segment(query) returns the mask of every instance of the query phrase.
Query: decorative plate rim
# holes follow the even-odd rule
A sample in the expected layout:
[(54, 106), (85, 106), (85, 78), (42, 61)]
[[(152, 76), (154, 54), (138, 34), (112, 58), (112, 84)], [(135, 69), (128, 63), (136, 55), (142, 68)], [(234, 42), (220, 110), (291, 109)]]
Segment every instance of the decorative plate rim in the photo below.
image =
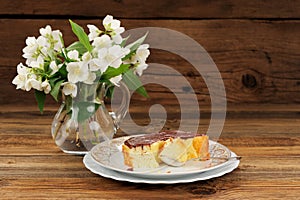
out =
[[(121, 146), (125, 140), (129, 138), (135, 136), (123, 136), (125, 137), (120, 137), (107, 141), (101, 143), (93, 147), (90, 152), (93, 160), (100, 166), (107, 169), (112, 170), (123, 173), (129, 174), (133, 176), (156, 178), (166, 178), (182, 176), (206, 172), (212, 170), (219, 168), (225, 165), (231, 161), (224, 159), (211, 159), (210, 167), (189, 171), (184, 171), (189, 168), (181, 167), (171, 167), (161, 163), (160, 167), (143, 171), (130, 171), (128, 166), (126, 170), (120, 167), (113, 166), (111, 163), (111, 156), (115, 155), (121, 152)], [(229, 158), (231, 155), (231, 151), (225, 146), (215, 141), (209, 140), (209, 144), (211, 156), (213, 153), (215, 157), (220, 157)], [(165, 167), (171, 169), (175, 169), (176, 171), (171, 173), (163, 173), (159, 172)], [(124, 164), (122, 167), (126, 167)], [(177, 171), (178, 169), (183, 171)]]
[[(83, 161), (84, 164), (87, 169), (94, 173), (103, 177), (108, 178), (119, 181), (124, 181), (134, 183), (160, 184), (170, 184), (185, 183), (189, 183), (197, 181), (201, 181), (219, 177), (231, 172), (239, 166), (240, 160), (233, 160), (229, 163), (217, 169), (193, 175), (185, 176), (183, 176), (175, 178), (170, 177), (169, 179), (157, 179), (145, 178), (136, 176), (132, 176), (129, 174), (127, 174), (119, 172), (102, 167), (98, 164), (96, 162), (92, 157), (91, 153), (89, 153), (84, 156)], [(232, 156), (236, 156), (235, 152), (231, 152)]]

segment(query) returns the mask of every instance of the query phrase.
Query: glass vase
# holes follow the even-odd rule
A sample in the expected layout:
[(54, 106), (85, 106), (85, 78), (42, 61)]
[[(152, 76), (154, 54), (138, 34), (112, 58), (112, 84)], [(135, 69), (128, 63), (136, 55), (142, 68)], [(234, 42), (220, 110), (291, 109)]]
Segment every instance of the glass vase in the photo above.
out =
[(77, 95), (74, 99), (70, 96), (63, 96), (63, 101), (53, 120), (51, 130), (52, 136), (56, 144), (63, 152), (71, 154), (85, 154), (90, 151), (92, 147), (104, 141), (112, 139), (118, 128), (120, 123), (126, 114), (128, 110), (130, 95), (129, 91), (125, 84), (121, 82), (119, 88), (122, 92), (122, 101), (119, 109), (115, 112), (109, 112), (105, 105), (104, 100), (107, 90), (107, 86), (103, 83), (99, 84), (95, 84), (91, 85), (85, 84), (78, 85), (78, 91)]

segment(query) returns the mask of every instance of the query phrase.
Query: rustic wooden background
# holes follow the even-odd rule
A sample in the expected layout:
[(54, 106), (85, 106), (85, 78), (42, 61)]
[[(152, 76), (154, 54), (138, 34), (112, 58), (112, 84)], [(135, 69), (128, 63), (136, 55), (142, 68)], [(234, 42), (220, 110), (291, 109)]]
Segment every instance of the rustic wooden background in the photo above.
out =
[[(122, 25), (127, 29), (151, 26), (168, 28), (182, 32), (199, 42), (210, 54), (220, 71), (224, 81), (229, 106), (233, 104), (245, 105), (266, 103), (267, 104), (296, 104), (300, 102), (300, 9), (300, 1), (292, 0), (283, 1), (277, 0), (270, 1), (224, 0), (209, 1), (203, 0), (176, 1), (166, 0), (141, 1), (129, 0), (104, 0), (100, 1), (92, 0), (81, 1), (73, 0), (64, 1), (58, 0), (0, 0), (0, 104), (5, 105), (17, 104), (21, 105), (34, 104), (35, 102), (33, 94), (15, 89), (11, 82), (16, 73), (16, 65), (20, 62), (24, 62), (22, 55), (22, 49), (25, 45), (26, 36), (38, 35), (39, 28), (49, 24), (55, 29), (60, 29), (63, 33), (67, 44), (75, 40), (68, 23), (69, 18), (84, 26), (90, 23), (98, 25), (106, 14), (111, 14), (122, 21)], [(210, 104), (209, 94), (201, 76), (185, 61), (178, 56), (166, 52), (153, 50), (149, 61), (166, 64), (173, 67), (186, 77), (194, 88), (201, 103)], [(155, 103), (171, 104), (177, 101), (174, 96), (167, 88), (152, 85), (146, 86), (151, 98), (146, 100), (136, 95), (133, 96), (133, 102), (143, 101), (150, 104)], [(53, 104), (53, 100), (49, 98), (48, 103)], [(183, 87), (181, 93), (185, 92)]]
[[(0, 0), (0, 186), (0, 199), (121, 199), (139, 198), (148, 199), (178, 199), (183, 197), (187, 199), (276, 199), (299, 199), (300, 183), (300, 167), (299, 163), (300, 139), (299, 135), (300, 109), (300, 0), (143, 0)], [(51, 122), (58, 105), (49, 97), (44, 114), (40, 115), (32, 92), (17, 91), (11, 82), (16, 73), (16, 64), (23, 62), (22, 51), (27, 36), (38, 35), (39, 28), (49, 24), (55, 29), (61, 29), (68, 44), (75, 40), (68, 23), (69, 18), (82, 25), (90, 23), (96, 24), (108, 13), (122, 20), (122, 24), (127, 29), (150, 26), (169, 28), (182, 32), (199, 42), (210, 54), (220, 71), (226, 87), (228, 106), (225, 125), (219, 141), (242, 157), (240, 165), (234, 172), (218, 178), (189, 184), (159, 185), (134, 184), (116, 181), (98, 176), (87, 170), (82, 163), (82, 157), (66, 155), (54, 144), (50, 134)], [(178, 56), (163, 51), (153, 50), (149, 61), (164, 64), (173, 67), (187, 78), (196, 92), (201, 106), (200, 132), (204, 133), (210, 123), (210, 103), (209, 94), (201, 76), (184, 60)], [(175, 96), (168, 89), (154, 85), (146, 85), (151, 98), (146, 99), (133, 95), (131, 110), (135, 115), (137, 124), (146, 126), (150, 121), (147, 115), (147, 107), (154, 103), (160, 103), (169, 108), (168, 118), (165, 127), (171, 129), (177, 129), (180, 122), (179, 108)], [(175, 80), (171, 73), (166, 79), (170, 81)], [(186, 94), (183, 87), (181, 93)]]

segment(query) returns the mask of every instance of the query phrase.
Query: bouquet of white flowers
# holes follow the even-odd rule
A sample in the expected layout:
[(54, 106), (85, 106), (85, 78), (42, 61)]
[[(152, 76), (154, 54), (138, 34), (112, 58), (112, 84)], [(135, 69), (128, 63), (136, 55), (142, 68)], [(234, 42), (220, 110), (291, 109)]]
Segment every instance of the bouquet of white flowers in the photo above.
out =
[(146, 35), (130, 44), (126, 45), (127, 38), (122, 38), (121, 34), (126, 30), (120, 26), (120, 21), (115, 19), (108, 14), (103, 21), (104, 31), (93, 25), (87, 25), (90, 34), (85, 33), (82, 27), (70, 20), (71, 27), (78, 40), (67, 47), (65, 46), (62, 34), (59, 30), (54, 30), (48, 25), (44, 28), (40, 28), (40, 37), (28, 37), (26, 40), (26, 46), (23, 50), (23, 56), (26, 60), (26, 66), (21, 63), (17, 66), (17, 71), (18, 75), (13, 79), (12, 83), (15, 84), (17, 89), (21, 89), (27, 91), (34, 89), (39, 108), (41, 112), (43, 111), (46, 94), (50, 94), (57, 102), (60, 95), (64, 95), (70, 98), (74, 98), (79, 95), (80, 89), (80, 85), (85, 84), (105, 83), (106, 87), (110, 88), (105, 95), (110, 96), (114, 86), (119, 86), (119, 80), (123, 80), (128, 87), (138, 88), (136, 91), (145, 97), (147, 94), (138, 77), (142, 75), (143, 71), (148, 67), (146, 60), (150, 53), (148, 44), (142, 44)]

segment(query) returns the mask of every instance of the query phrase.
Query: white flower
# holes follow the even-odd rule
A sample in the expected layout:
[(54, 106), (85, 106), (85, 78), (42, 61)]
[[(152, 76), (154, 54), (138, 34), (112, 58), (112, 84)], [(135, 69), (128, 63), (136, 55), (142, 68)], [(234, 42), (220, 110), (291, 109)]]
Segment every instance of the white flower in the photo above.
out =
[(17, 67), (17, 71), (18, 75), (13, 79), (12, 83), (15, 85), (16, 85), (16, 89), (20, 89), (25, 90), (25, 86), (27, 79), (27, 75), (29, 72), (29, 68), (25, 67), (21, 62)]
[(114, 35), (123, 33), (126, 30), (122, 27), (120, 27), (121, 23), (119, 20), (113, 19), (114, 18), (110, 15), (108, 15), (104, 18), (103, 23), (103, 25), (107, 31), (111, 31), (112, 32), (111, 35), (112, 36)]
[(32, 88), (40, 91), (42, 90), (41, 83), (41, 81), (37, 80), (37, 79), (36, 75), (32, 74), (31, 74), (30, 78), (27, 79), (25, 85), (25, 89), (26, 91), (30, 91)]
[(149, 45), (147, 44), (142, 44), (144, 45), (140, 45), (137, 50), (135, 56), (137, 60), (141, 63), (145, 63), (146, 60), (150, 54), (150, 52), (148, 48), (149, 48)]
[(92, 56), (90, 52), (87, 52), (83, 54), (82, 57), (82, 61), (88, 62), (92, 60)]
[(49, 66), (52, 71), (50, 75), (52, 75), (56, 73), (60, 68), (62, 65), (63, 64), (57, 65), (55, 61), (51, 61), (50, 65)]
[(96, 74), (92, 72), (89, 72), (88, 75), (87, 79), (84, 81), (84, 83), (89, 84), (93, 84), (96, 79)]
[(72, 59), (73, 60), (79, 61), (79, 52), (76, 50), (71, 50), (73, 51), (69, 51), (67, 54), (68, 58)]
[[(98, 66), (99, 66), (103, 69), (105, 69), (102, 71), (106, 71), (106, 70), (110, 64), (118, 59), (119, 58), (112, 54), (111, 55), (108, 48), (103, 48), (99, 50), (98, 51), (98, 59), (94, 59), (94, 63)], [(117, 53), (116, 51), (115, 53)]]
[(39, 31), (42, 36), (47, 37), (50, 35), (51, 35), (52, 31), (52, 29), (50, 25), (48, 25), (44, 28), (40, 28), (40, 30)]
[(35, 74), (31, 74), (30, 72), (30, 68), (25, 67), (24, 65), (20, 63), (17, 67), (17, 70), (18, 74), (14, 79), (12, 82), (13, 84), (17, 85), (17, 89), (20, 89), (28, 91), (32, 88), (39, 90), (41, 90), (41, 82), (37, 80), (37, 76)]
[[(119, 86), (122, 79), (122, 74), (114, 77), (115, 73), (122, 69), (117, 69), (121, 66), (134, 70), (134, 73), (140, 76), (147, 67), (146, 60), (150, 53), (148, 44), (140, 45), (133, 54), (129, 55), (130, 51), (130, 47), (138, 43), (141, 39), (134, 43), (125, 47), (121, 46), (123, 39), (121, 35), (125, 30), (120, 21), (115, 19), (111, 15), (107, 15), (102, 22), (105, 29), (101, 30), (94, 25), (87, 25), (89, 32), (88, 36), (92, 49), (82, 54), (80, 50), (80, 45), (74, 46), (74, 50), (68, 51), (65, 48), (63, 43), (62, 34), (59, 30), (52, 30), (50, 24), (40, 29), (40, 36), (36, 37), (28, 37), (26, 40), (26, 45), (23, 49), (23, 56), (26, 60), (26, 66), (21, 63), (17, 66), (17, 74), (12, 81), (16, 88), (28, 91), (32, 89), (38, 90), (48, 94), (52, 92), (53, 88), (52, 83), (59, 81), (59, 83), (63, 82), (61, 85), (61, 94), (68, 95), (73, 98), (80, 94), (82, 84), (94, 85), (99, 83), (99, 78), (104, 79), (103, 82), (108, 82), (115, 86)], [(98, 125), (101, 128), (99, 124), (91, 123), (91, 129), (99, 131)], [(89, 111), (94, 112), (92, 106), (87, 108)], [(90, 95), (89, 92), (85, 92), (82, 96)], [(110, 71), (106, 70), (111, 67), (116, 69)], [(74, 109), (72, 114), (77, 114)], [(125, 57), (130, 59), (123, 60)], [(122, 64), (129, 64), (125, 66)]]
[(29, 68), (28, 68), (21, 63), (19, 63), (17, 67), (17, 71), (18, 75), (25, 75), (26, 76), (29, 72)]
[(39, 36), (36, 40), (36, 42), (40, 49), (43, 50), (41, 53), (47, 53), (47, 49), (45, 48), (47, 44), (47, 39), (41, 36)]
[(112, 42), (111, 38), (107, 35), (102, 35), (102, 36), (94, 38), (94, 40), (92, 44), (96, 49), (104, 48), (108, 48), (112, 46)]
[(144, 70), (148, 68), (148, 64), (144, 63), (142, 64), (138, 64), (134, 71), (134, 72), (140, 76), (142, 75)]
[(102, 73), (106, 71), (107, 67), (103, 66), (105, 67), (102, 67), (96, 63), (100, 63), (98, 61), (98, 59), (93, 59), (88, 63), (90, 71), (92, 71), (92, 72), (100, 70), (101, 72)]
[(122, 79), (122, 75), (117, 75), (119, 76), (116, 76), (112, 78), (109, 79), (111, 83), (115, 84), (114, 85), (119, 87), (121, 85), (119, 83)]
[(54, 43), (54, 50), (59, 51), (61, 51), (62, 47), (63, 49), (63, 44), (61, 40), (62, 34), (59, 30), (56, 30), (52, 32), (52, 37), (53, 37), (55, 42)]
[(66, 95), (71, 95), (72, 98), (73, 96), (73, 98), (77, 96), (77, 88), (76, 84), (70, 82), (66, 82), (62, 84), (63, 87), (62, 92)]
[(68, 78), (69, 82), (73, 83), (82, 82), (86, 80), (88, 78), (89, 74), (88, 69), (88, 65), (84, 62), (70, 62), (72, 63), (68, 63), (66, 68), (68, 72)]
[(149, 45), (147, 44), (142, 44), (144, 45), (140, 45), (136, 51), (136, 52), (131, 58), (129, 61), (124, 61), (125, 64), (130, 63), (131, 63), (135, 65), (135, 70), (134, 72), (140, 76), (141, 76), (144, 70), (147, 69), (148, 65), (147, 63), (146, 65), (146, 60), (150, 54), (149, 47)]
[(91, 24), (87, 25), (88, 28), (90, 33), (88, 35), (89, 41), (92, 41), (102, 33), (102, 31), (98, 29), (95, 25), (89, 25)]
[(27, 65), (30, 65), (32, 61), (36, 61), (39, 56), (44, 56), (47, 54), (47, 50), (45, 47), (47, 42), (45, 38), (40, 36), (36, 39), (35, 37), (28, 37), (26, 40), (26, 45), (28, 45), (24, 48), (23, 49), (23, 57), (27, 59), (26, 62)]
[(45, 94), (47, 94), (51, 91), (51, 87), (47, 79), (41, 83), (41, 87), (44, 91)]
[(40, 54), (36, 60), (31, 62), (30, 65), (33, 69), (34, 68), (44, 69), (44, 59)]
[(116, 68), (118, 68), (122, 63), (122, 58), (130, 52), (130, 50), (126, 48), (123, 48), (118, 45), (115, 45), (109, 48), (103, 48), (98, 51), (98, 59), (95, 59), (95, 61), (96, 65), (106, 68), (109, 66)]
[(25, 85), (27, 78), (26, 80), (26, 76), (18, 75), (13, 79), (12, 83), (15, 85), (16, 85), (16, 89), (20, 89), (25, 90)]
[(123, 39), (120, 34), (115, 34), (117, 35), (112, 36), (112, 38), (115, 44), (121, 44), (123, 40)]
[(46, 38), (48, 43), (47, 46), (48, 48), (52, 48), (57, 51), (61, 51), (63, 45), (60, 38), (62, 37), (62, 33), (58, 30), (52, 31), (52, 29), (50, 25), (48, 25), (44, 28), (41, 28), (40, 30), (40, 34), (45, 38)]
[(24, 52), (23, 56), (24, 58), (28, 58), (33, 55), (36, 51), (38, 47), (38, 45), (35, 37), (27, 37), (27, 40), (26, 38), (25, 42), (27, 46), (24, 48), (23, 49), (23, 54)]

